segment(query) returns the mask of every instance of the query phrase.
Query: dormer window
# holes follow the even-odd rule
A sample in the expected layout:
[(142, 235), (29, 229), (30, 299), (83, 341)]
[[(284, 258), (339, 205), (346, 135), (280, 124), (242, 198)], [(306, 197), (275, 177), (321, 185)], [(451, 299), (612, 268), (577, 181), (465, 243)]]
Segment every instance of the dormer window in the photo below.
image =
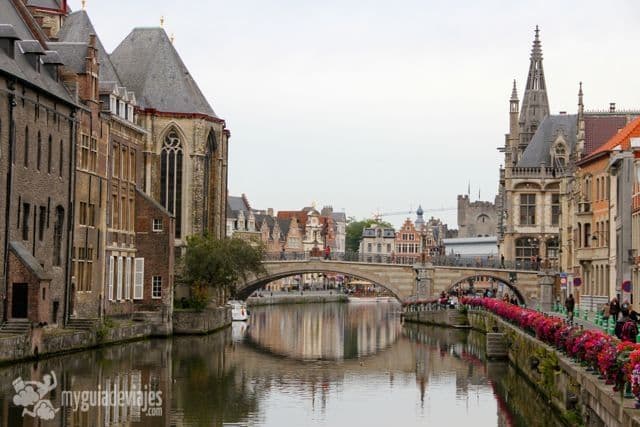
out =
[(118, 110), (118, 115), (122, 118), (126, 118), (125, 104), (123, 101), (119, 101)]
[(134, 109), (132, 105), (128, 105), (127, 109), (128, 111), (128, 120), (131, 120), (129, 121), (134, 122)]
[(117, 108), (117, 102), (115, 97), (113, 96), (111, 96), (109, 97), (110, 101), (110, 112), (114, 114), (116, 114)]

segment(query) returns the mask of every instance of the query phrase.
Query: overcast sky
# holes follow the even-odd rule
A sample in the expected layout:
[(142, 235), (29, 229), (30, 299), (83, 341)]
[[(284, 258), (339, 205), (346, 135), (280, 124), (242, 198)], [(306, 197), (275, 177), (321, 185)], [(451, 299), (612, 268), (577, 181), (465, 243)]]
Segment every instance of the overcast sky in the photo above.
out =
[[(561, 1), (461, 0), (455, 2), (414, 0), (376, 1), (235, 0), (231, 1), (173, 0), (87, 0), (87, 10), (107, 50), (112, 51), (134, 26), (157, 26), (164, 15), (167, 34), (175, 34), (175, 46), (219, 117), (225, 119), (232, 135), (230, 142), (229, 190), (231, 195), (246, 193), (254, 208), (298, 209), (315, 201), (357, 217), (368, 217), (374, 211), (404, 211), (422, 204), (429, 216), (428, 208), (455, 208), (457, 194), (466, 193), (469, 181), (473, 199), (493, 200), (497, 190), (498, 168), (503, 160), (495, 148), (503, 144), (508, 127), (508, 102), (514, 77), (517, 81), (520, 98), (528, 69), (534, 26), (539, 24), (551, 112), (576, 112), (578, 82), (583, 81), (586, 109), (604, 109), (613, 100), (619, 109), (640, 107), (639, 55), (635, 52), (640, 40), (640, 4), (635, 0), (604, 3), (600, 0)], [(434, 213), (456, 227), (456, 210)], [(390, 216), (391, 223), (400, 224), (405, 216)], [(80, 0), (68, 1), (73, 10), (80, 9)]]

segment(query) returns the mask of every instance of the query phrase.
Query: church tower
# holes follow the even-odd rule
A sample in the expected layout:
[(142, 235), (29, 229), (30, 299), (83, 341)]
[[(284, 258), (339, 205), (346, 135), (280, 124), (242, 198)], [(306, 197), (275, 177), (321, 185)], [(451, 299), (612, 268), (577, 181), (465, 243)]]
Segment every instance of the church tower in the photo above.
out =
[(541, 43), (539, 37), (539, 29), (536, 25), (534, 40), (530, 58), (530, 66), (524, 93), (519, 123), (520, 127), (520, 137), (518, 149), (520, 155), (531, 140), (538, 126), (544, 117), (548, 115), (550, 111), (546, 88), (546, 83), (543, 68)]

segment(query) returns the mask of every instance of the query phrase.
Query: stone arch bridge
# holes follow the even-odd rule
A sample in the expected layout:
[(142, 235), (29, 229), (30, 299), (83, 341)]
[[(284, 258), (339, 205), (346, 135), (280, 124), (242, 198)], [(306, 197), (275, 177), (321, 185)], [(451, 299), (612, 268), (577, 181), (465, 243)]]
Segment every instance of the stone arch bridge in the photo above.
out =
[(490, 279), (503, 283), (512, 289), (520, 299), (528, 305), (534, 304), (540, 300), (540, 283), (549, 283), (549, 275), (533, 271), (484, 268), (427, 265), (423, 267), (395, 264), (353, 262), (315, 259), (291, 261), (263, 261), (265, 272), (258, 276), (249, 276), (246, 281), (237, 284), (238, 297), (245, 300), (251, 293), (272, 281), (291, 276), (308, 273), (337, 273), (347, 275), (371, 282), (388, 290), (400, 301), (406, 301), (416, 297), (420, 275), (423, 284), (421, 297), (429, 298), (449, 289), (459, 283), (478, 278)]

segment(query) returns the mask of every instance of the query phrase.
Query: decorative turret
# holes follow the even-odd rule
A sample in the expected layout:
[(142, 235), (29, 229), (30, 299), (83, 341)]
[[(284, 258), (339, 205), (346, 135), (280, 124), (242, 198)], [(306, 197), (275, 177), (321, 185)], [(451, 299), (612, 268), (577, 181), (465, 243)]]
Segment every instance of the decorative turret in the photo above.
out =
[(508, 167), (517, 162), (519, 134), (519, 120), (518, 116), (519, 112), (519, 101), (517, 91), (516, 81), (514, 78), (513, 87), (510, 100), (510, 108), (509, 121), (510, 125), (509, 130), (509, 134), (507, 137), (507, 146), (505, 152), (505, 166)]
[(417, 217), (415, 223), (415, 229), (418, 230), (422, 230), (425, 224), (425, 222), (423, 216), (424, 212), (420, 204), (416, 212)]
[(577, 141), (573, 155), (575, 161), (579, 160), (584, 152), (585, 129), (584, 114), (583, 92), (582, 87), (582, 82), (579, 83), (578, 102), (578, 122)]
[(539, 29), (537, 25), (535, 31), (535, 36), (530, 57), (530, 66), (523, 98), (522, 108), (520, 112), (519, 153), (521, 154), (531, 140), (538, 126), (542, 121), (545, 116), (549, 115), (549, 106), (546, 88), (546, 83), (543, 68), (541, 43), (539, 37)]

